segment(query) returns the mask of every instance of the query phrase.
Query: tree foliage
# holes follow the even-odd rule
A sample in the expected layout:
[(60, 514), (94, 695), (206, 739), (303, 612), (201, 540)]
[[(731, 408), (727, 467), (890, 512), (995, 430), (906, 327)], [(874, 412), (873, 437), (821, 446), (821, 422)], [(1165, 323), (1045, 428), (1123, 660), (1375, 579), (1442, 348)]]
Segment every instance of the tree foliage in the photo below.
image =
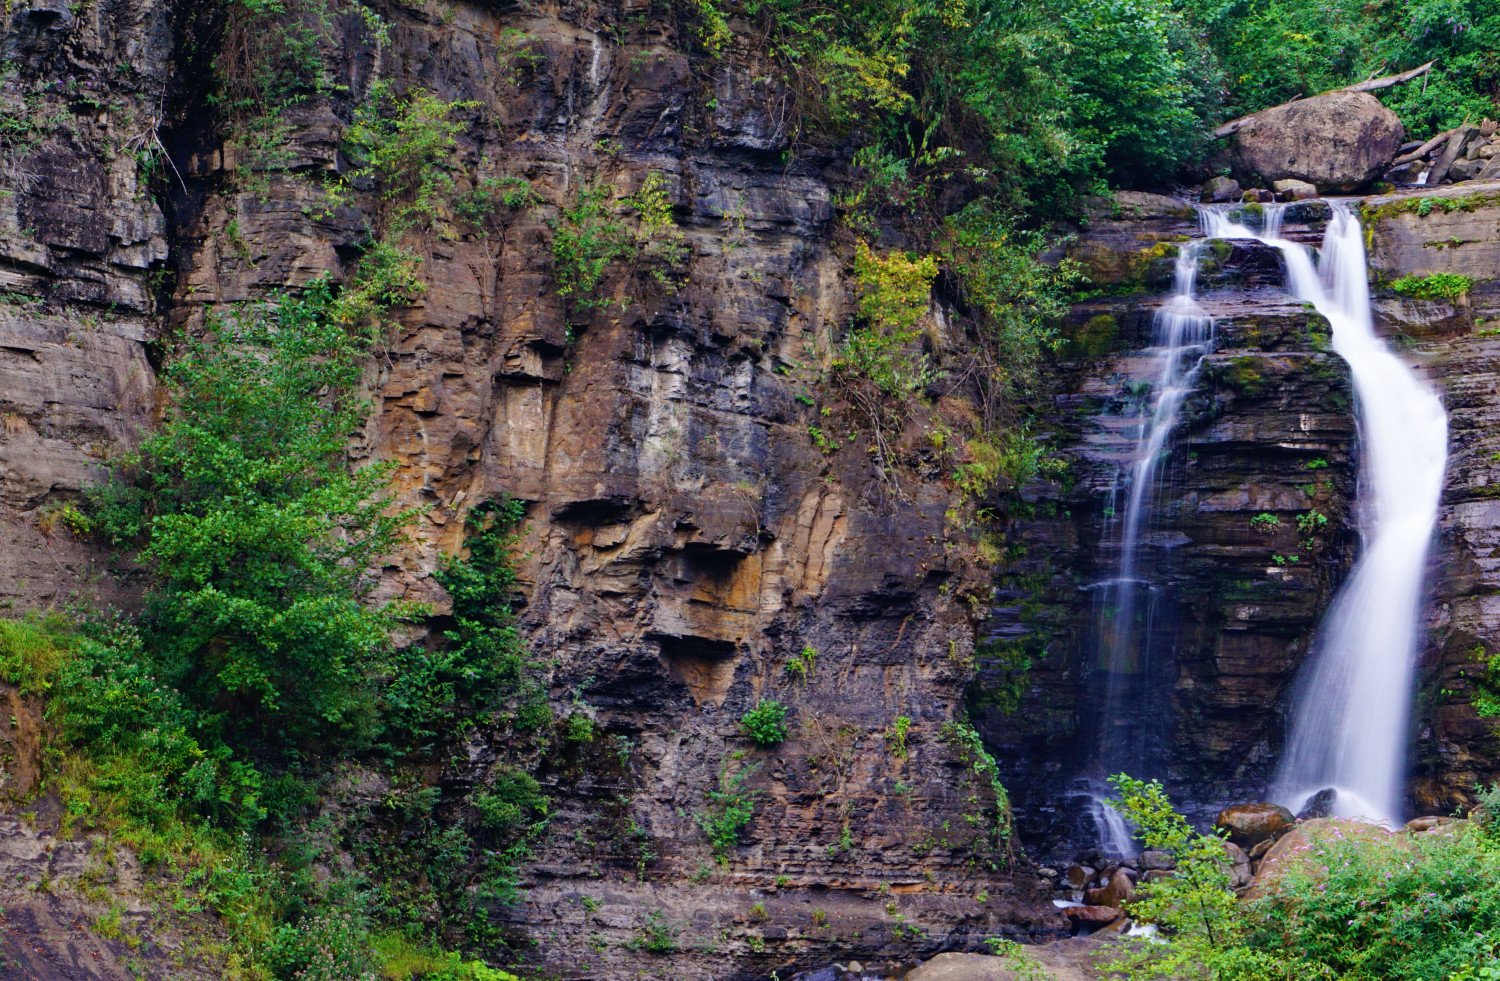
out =
[(375, 732), (372, 674), (388, 658), (389, 630), (405, 611), (392, 604), (366, 604), (364, 576), (377, 556), (391, 549), (409, 513), (389, 513), (379, 495), (390, 473), (382, 464), (351, 471), (344, 463), (347, 443), (366, 411), (355, 390), (372, 337), (348, 328), (334, 287), (320, 280), (303, 294), (234, 308), (210, 319), (204, 335), (188, 339), (162, 375), (169, 402), (162, 423), (93, 495), (96, 527), (118, 547), (129, 549), (153, 577), (140, 626), (163, 683), (181, 691), (225, 739), (271, 748), (368, 742)]

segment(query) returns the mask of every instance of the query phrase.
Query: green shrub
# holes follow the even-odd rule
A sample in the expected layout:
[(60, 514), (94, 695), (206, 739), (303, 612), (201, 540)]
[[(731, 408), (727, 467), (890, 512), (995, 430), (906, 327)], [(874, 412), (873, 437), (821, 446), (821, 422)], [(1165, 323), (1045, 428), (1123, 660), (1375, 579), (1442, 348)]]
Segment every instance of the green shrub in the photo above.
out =
[[(1133, 917), (1161, 926), (1161, 942), (1134, 942), (1113, 958), (1110, 968), (1128, 979), (1202, 977), (1239, 981), (1338, 979), (1342, 981), (1405, 981), (1484, 978), (1474, 967), (1493, 963), (1500, 940), (1500, 846), (1487, 818), (1458, 823), (1430, 833), (1352, 832), (1334, 825), (1309, 834), (1310, 842), (1281, 865), (1256, 900), (1239, 902), (1231, 890), (1227, 859), (1220, 839), (1196, 833), (1171, 806), (1158, 782), (1144, 783), (1121, 774), (1111, 779), (1120, 798), (1112, 803), (1137, 829), (1146, 846), (1171, 852), (1176, 860), (1175, 874), (1143, 884), (1139, 899), (1128, 906)], [(1481, 793), (1489, 800), (1500, 799), (1493, 789)]]
[(808, 644), (801, 651), (787, 659), (784, 670), (789, 674), (805, 682), (811, 677), (815, 670), (818, 654), (817, 650)]
[(455, 185), (451, 170), (458, 138), (467, 126), (453, 116), (478, 107), (476, 102), (445, 102), (420, 87), (398, 94), (387, 81), (377, 80), (356, 110), (354, 120), (344, 132), (344, 142), (359, 174), (375, 180), (383, 232), (393, 237), (418, 227), (430, 227), (442, 217), (448, 202), (454, 195)]
[(718, 788), (709, 790), (707, 806), (695, 818), (708, 838), (716, 863), (727, 866), (734, 849), (738, 845), (741, 833), (751, 822), (759, 792), (744, 786), (759, 767), (752, 765), (731, 771), (727, 762), (720, 770)]
[(911, 718), (905, 715), (900, 715), (894, 721), (886, 736), (886, 742), (892, 756), (898, 760), (906, 759), (909, 751), (907, 741), (912, 723)]
[(372, 339), (345, 326), (333, 287), (319, 280), (300, 297), (282, 296), (273, 304), (247, 304), (211, 318), (204, 337), (188, 340), (162, 373), (169, 403), (160, 426), (115, 465), (112, 480), (90, 494), (95, 527), (154, 575), (141, 622), (145, 649), (161, 682), (180, 690), (229, 743), (277, 748), (368, 744), (377, 728), (373, 671), (388, 659), (390, 628), (410, 611), (396, 604), (366, 604), (366, 569), (393, 546), (410, 512), (388, 513), (380, 494), (390, 474), (388, 464), (350, 470), (345, 463), (346, 442), (366, 413), (356, 389)]
[(931, 305), (931, 285), (938, 272), (936, 258), (899, 251), (876, 253), (862, 240), (856, 243), (854, 273), (859, 292), (857, 309), (861, 323), (850, 331), (833, 366), (836, 374), (870, 383), (882, 398), (900, 402), (919, 396), (933, 376), (925, 355), (911, 348), (921, 335), (917, 325)]
[(1466, 276), (1454, 274), (1434, 274), (1426, 276), (1404, 276), (1390, 283), (1390, 288), (1399, 294), (1421, 300), (1451, 300), (1459, 298), (1467, 294), (1473, 286), (1473, 280)]
[(982, 864), (993, 869), (1010, 856), (1009, 846), (1013, 825), (1008, 793), (1000, 779), (998, 764), (985, 747), (979, 734), (969, 721), (949, 721), (942, 726), (941, 735), (967, 770), (964, 780), (964, 821), (975, 833), (973, 863)]
[(1249, 522), (1252, 529), (1264, 535), (1274, 534), (1281, 526), (1282, 522), (1278, 516), (1267, 512), (1263, 512), (1250, 517)]
[(579, 188), (572, 206), (563, 210), (558, 218), (552, 222), (553, 233), (552, 250), (558, 293), (577, 309), (587, 311), (608, 305), (612, 300), (595, 294), (610, 264), (630, 254), (633, 242), (626, 227), (614, 214), (610, 206), (612, 189), (605, 185), (584, 185)]
[(1228, 859), (1221, 839), (1197, 833), (1173, 808), (1159, 782), (1146, 783), (1121, 774), (1110, 778), (1118, 797), (1109, 803), (1136, 828), (1136, 834), (1147, 848), (1168, 852), (1175, 862), (1174, 874), (1147, 883), (1129, 909), (1132, 915), (1145, 922), (1158, 924), (1172, 940), (1167, 946), (1138, 945), (1115, 966), (1127, 970), (1130, 978), (1173, 978), (1196, 973), (1194, 969), (1202, 960), (1238, 946), (1246, 931), (1231, 888)]
[(786, 719), (788, 712), (788, 707), (776, 700), (762, 699), (754, 707), (743, 714), (740, 720), (741, 727), (758, 746), (769, 747), (781, 744), (787, 737)]

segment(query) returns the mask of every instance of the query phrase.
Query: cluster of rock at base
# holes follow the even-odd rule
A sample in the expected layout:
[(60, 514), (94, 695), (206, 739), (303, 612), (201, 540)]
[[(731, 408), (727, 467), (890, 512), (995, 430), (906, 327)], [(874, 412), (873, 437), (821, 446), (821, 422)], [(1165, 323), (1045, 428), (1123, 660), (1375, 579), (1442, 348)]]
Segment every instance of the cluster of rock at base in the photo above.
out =
[[(1242, 897), (1254, 897), (1264, 890), (1271, 879), (1328, 828), (1337, 828), (1345, 834), (1369, 839), (1392, 833), (1378, 824), (1330, 816), (1336, 794), (1330, 789), (1313, 796), (1297, 816), (1281, 805), (1264, 802), (1239, 803), (1222, 809), (1215, 823), (1224, 836), (1223, 844), (1234, 890)], [(1059, 899), (1055, 901), (1078, 933), (1128, 931), (1132, 925), (1123, 907), (1134, 898), (1139, 885), (1172, 875), (1175, 864), (1169, 852), (1148, 849), (1133, 857), (1107, 862), (1097, 850), (1084, 854), (1063, 872), (1043, 871), (1056, 876)], [(1451, 823), (1454, 818), (1430, 816), (1412, 819), (1401, 830), (1412, 833), (1424, 833)]]
[(1384, 176), (1385, 181), (1395, 184), (1418, 183), (1427, 186), (1470, 181), (1500, 179), (1500, 137), (1496, 121), (1487, 119), (1476, 125), (1467, 123), (1422, 142), (1412, 142), (1404, 145)]

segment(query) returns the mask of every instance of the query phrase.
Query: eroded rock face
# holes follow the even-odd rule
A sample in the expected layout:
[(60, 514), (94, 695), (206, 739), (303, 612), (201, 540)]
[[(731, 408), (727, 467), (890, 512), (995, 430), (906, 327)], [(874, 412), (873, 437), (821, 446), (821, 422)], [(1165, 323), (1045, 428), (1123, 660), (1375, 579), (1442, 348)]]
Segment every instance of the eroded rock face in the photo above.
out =
[(166, 3), (98, 4), (76, 17), (69, 4), (50, 2), (12, 5), (4, 45), (9, 74), (0, 101), (10, 127), (0, 160), (0, 301), (0, 508), (8, 539), (0, 554), (0, 603), (28, 605), (125, 599), (131, 590), (119, 576), (110, 576), (105, 556), (77, 541), (58, 522), (59, 509), (102, 473), (101, 461), (131, 444), (151, 411), (156, 378), (145, 349), (156, 308), (152, 286), (167, 264), (169, 226), (137, 162), (155, 157), (162, 90), (172, 84), (173, 23)]
[(1239, 175), (1267, 183), (1291, 178), (1312, 184), (1325, 193), (1358, 191), (1385, 171), (1402, 145), (1406, 133), (1398, 117), (1368, 93), (1336, 92), (1300, 100), (1256, 114), (1246, 125), (1231, 136), (1230, 159)]

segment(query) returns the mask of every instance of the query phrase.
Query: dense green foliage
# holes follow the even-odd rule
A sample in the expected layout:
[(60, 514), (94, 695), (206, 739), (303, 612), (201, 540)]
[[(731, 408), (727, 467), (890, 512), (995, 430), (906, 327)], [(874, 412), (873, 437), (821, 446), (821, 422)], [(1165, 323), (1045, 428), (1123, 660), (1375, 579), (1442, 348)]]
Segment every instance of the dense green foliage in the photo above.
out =
[(745, 785), (758, 768), (754, 765), (740, 766), (727, 762), (721, 767), (718, 787), (708, 791), (706, 807), (696, 815), (696, 820), (708, 839), (716, 862), (726, 866), (743, 832), (752, 821), (759, 792)]
[(1382, 74), (1390, 74), (1437, 60), (1429, 78), (1380, 93), (1385, 102), (1401, 116), (1412, 135), (1422, 135), (1497, 114), (1496, 98), (1500, 95), (1500, 9), (1488, 0), (1248, 0), (1230, 3), (1219, 0), (1186, 0), (1191, 15), (1202, 28), (1224, 73), (1227, 95), (1224, 115), (1235, 115)]
[(787, 738), (786, 718), (788, 713), (787, 705), (773, 699), (762, 699), (752, 708), (743, 714), (740, 721), (741, 727), (756, 745), (763, 747), (771, 747), (779, 744)]
[[(919, 180), (936, 173), (977, 181), (1013, 211), (1055, 206), (1097, 176), (1158, 184), (1205, 152), (1212, 124), (1256, 109), (1437, 60), (1429, 79), (1381, 93), (1416, 134), (1495, 114), (1500, 87), (1500, 10), (1487, 0), (1031, 0), (1019, 4), (984, 0), (924, 0), (918, 3), (844, 0), (814, 8), (787, 0), (743, 0), (737, 6), (756, 26), (759, 40), (785, 67), (787, 78), (803, 92), (801, 128), (806, 135), (855, 132), (871, 146), (865, 158), (872, 172)], [(724, 9), (704, 0), (693, 5), (703, 26), (723, 40)]]
[(362, 602), (362, 578), (375, 557), (392, 547), (406, 514), (386, 514), (377, 496), (389, 470), (378, 465), (351, 472), (343, 464), (346, 442), (365, 411), (353, 391), (372, 337), (349, 330), (332, 286), (320, 281), (299, 297), (283, 296), (273, 305), (249, 305), (212, 318), (203, 336), (190, 339), (163, 372), (170, 405), (161, 425), (118, 468), (119, 477), (94, 494), (93, 521), (110, 542), (132, 551), (154, 577), (140, 625), (161, 682), (181, 691), (224, 740), (275, 749), (369, 744), (377, 728), (371, 670), (388, 657), (388, 632), (403, 610)]
[(1500, 829), (1489, 815), (1500, 796), (1494, 789), (1483, 795), (1486, 805), (1474, 818), (1430, 832), (1411, 834), (1334, 824), (1311, 834), (1308, 844), (1281, 864), (1259, 898), (1242, 902), (1232, 894), (1223, 845), (1217, 838), (1198, 834), (1173, 810), (1159, 783), (1143, 783), (1122, 775), (1112, 779), (1120, 798), (1114, 804), (1137, 827), (1146, 846), (1171, 851), (1178, 864), (1173, 876), (1150, 881), (1130, 908), (1132, 916), (1161, 925), (1168, 943), (1141, 942), (1129, 946), (1114, 965), (1129, 979), (1201, 977), (1223, 981), (1432, 981), (1437, 978), (1458, 981), (1493, 977), (1500, 938)]
[(1473, 285), (1473, 280), (1463, 275), (1441, 273), (1425, 276), (1404, 276), (1389, 283), (1391, 289), (1400, 294), (1422, 300), (1452, 300), (1463, 296), (1469, 292)]

